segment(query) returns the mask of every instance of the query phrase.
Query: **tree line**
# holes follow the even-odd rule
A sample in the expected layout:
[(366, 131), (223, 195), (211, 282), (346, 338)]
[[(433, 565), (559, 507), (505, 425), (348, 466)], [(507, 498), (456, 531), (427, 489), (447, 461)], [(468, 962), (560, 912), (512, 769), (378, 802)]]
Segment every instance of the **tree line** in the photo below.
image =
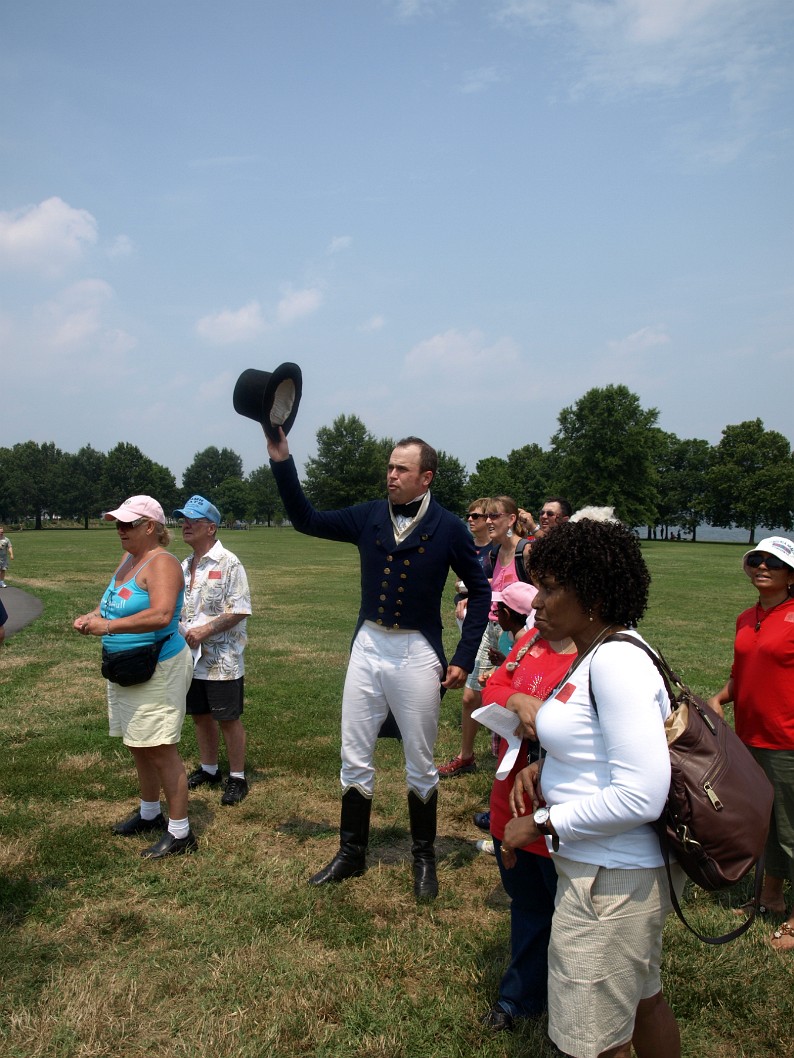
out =
[[(439, 450), (439, 471), (433, 485), (434, 496), (448, 509), (462, 513), (470, 501), (481, 496), (512, 495), (521, 505), (536, 509), (549, 495), (565, 495), (575, 507), (591, 504), (612, 506), (625, 523), (653, 531), (678, 527), (695, 539), (700, 524), (745, 528), (752, 544), (757, 526), (792, 528), (794, 524), (794, 457), (788, 440), (756, 419), (725, 427), (718, 445), (696, 438), (682, 439), (658, 427), (658, 409), (643, 409), (637, 396), (621, 384), (592, 389), (558, 415), (558, 427), (546, 450), (534, 442), (513, 450), (506, 456), (485, 456), (470, 475), (455, 456)], [(265, 464), (244, 477), (241, 458), (230, 449), (211, 446), (196, 454), (178, 486), (171, 470), (150, 460), (134, 445), (121, 442), (105, 455), (87, 445), (74, 454), (64, 453), (53, 444), (28, 441), (0, 450), (0, 516), (10, 522), (29, 518), (40, 528), (45, 514), (76, 519), (86, 525), (105, 508), (137, 493), (154, 495), (167, 511), (178, 507), (194, 492), (210, 497), (228, 520), (280, 521), (284, 513), (270, 468)], [(323, 510), (384, 496), (385, 465), (396, 440), (375, 437), (356, 415), (339, 415), (330, 426), (318, 429), (316, 455), (306, 461), (304, 488), (311, 501)]]

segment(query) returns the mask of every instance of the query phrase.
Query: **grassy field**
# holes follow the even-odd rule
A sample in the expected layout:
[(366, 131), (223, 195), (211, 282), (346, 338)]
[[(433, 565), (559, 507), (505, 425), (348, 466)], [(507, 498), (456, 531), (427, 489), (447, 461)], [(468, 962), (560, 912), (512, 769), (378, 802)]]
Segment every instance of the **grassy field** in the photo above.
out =
[[(484, 765), (477, 774), (442, 784), (439, 821), (440, 897), (434, 905), (419, 908), (413, 899), (402, 759), (398, 743), (381, 742), (368, 874), (330, 890), (310, 890), (305, 879), (331, 856), (337, 845), (340, 696), (347, 651), (358, 603), (357, 556), (352, 548), (303, 538), (286, 528), (224, 534), (249, 571), (254, 603), (246, 675), (251, 794), (238, 808), (221, 809), (216, 792), (192, 795), (190, 813), (201, 847), (195, 856), (151, 864), (137, 856), (147, 839), (115, 839), (109, 827), (137, 805), (135, 776), (127, 750), (108, 738), (98, 643), (71, 632), (71, 619), (96, 604), (119, 553), (114, 530), (15, 533), (10, 583), (36, 594), (45, 602), (42, 618), (10, 640), (0, 655), (0, 978), (0, 1051), (11, 1058), (140, 1058), (146, 1056), (381, 1058), (456, 1058), (476, 1050), (484, 1058), (551, 1055), (541, 1026), (527, 1025), (511, 1037), (489, 1038), (478, 1021), (494, 1000), (506, 956), (509, 912), (493, 858), (476, 853), (472, 813), (485, 805), (494, 768), (483, 735), (479, 749)], [(764, 942), (772, 927), (764, 922), (736, 943), (715, 949), (698, 942), (672, 917), (666, 931), (664, 985), (682, 1029), (684, 1055), (690, 1058), (779, 1058), (794, 1054), (791, 1037), (794, 958), (778, 955)], [(700, 693), (721, 686), (730, 667), (734, 616), (753, 600), (740, 568), (741, 545), (657, 543), (643, 545), (653, 577), (651, 607), (642, 631)], [(740, 902), (744, 889), (716, 897), (690, 890), (685, 906), (703, 930), (723, 933), (735, 923), (728, 906)], [(460, 693), (445, 698), (437, 759), (446, 759), (457, 750)], [(186, 722), (181, 750), (189, 767), (197, 761), (191, 721)], [(451, 593), (446, 603), (452, 643)]]

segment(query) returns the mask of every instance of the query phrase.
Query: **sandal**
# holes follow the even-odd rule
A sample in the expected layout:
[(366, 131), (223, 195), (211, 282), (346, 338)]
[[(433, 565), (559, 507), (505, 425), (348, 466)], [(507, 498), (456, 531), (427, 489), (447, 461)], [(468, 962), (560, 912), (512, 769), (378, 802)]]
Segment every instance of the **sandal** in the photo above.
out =
[(794, 950), (794, 925), (788, 921), (784, 921), (773, 934), (770, 943), (775, 950), (782, 951), (787, 951)]
[[(786, 912), (785, 904), (779, 907), (774, 907), (760, 902), (756, 910), (756, 914), (762, 918), (768, 915), (775, 916), (779, 915), (783, 916)], [(732, 914), (743, 917), (754, 907), (754, 900), (749, 900), (737, 907), (732, 909)]]

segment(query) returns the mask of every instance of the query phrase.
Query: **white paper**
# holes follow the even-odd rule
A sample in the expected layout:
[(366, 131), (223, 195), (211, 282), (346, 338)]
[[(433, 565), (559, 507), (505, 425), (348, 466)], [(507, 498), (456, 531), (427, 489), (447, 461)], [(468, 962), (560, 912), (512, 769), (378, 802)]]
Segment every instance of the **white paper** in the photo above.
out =
[(515, 763), (521, 746), (522, 738), (517, 732), (522, 723), (516, 713), (495, 703), (491, 703), (474, 710), (471, 715), (474, 720), (498, 734), (507, 741), (507, 750), (496, 772), (496, 778), (501, 780), (507, 778)]
[[(189, 623), (179, 622), (179, 632), (184, 638), (187, 631), (191, 628), (199, 627), (210, 622), (212, 618), (206, 614), (202, 613), (197, 616), (195, 620)], [(202, 647), (200, 643), (197, 647), (189, 647), (193, 660), (193, 664), (194, 670), (202, 655)]]

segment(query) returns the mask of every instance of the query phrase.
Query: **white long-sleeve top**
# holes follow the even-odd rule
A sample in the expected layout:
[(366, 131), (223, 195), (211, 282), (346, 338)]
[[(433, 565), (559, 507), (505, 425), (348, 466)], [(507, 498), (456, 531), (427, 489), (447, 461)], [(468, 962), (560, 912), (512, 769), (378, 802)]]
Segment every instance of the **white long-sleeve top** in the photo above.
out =
[[(662, 678), (645, 652), (627, 643), (616, 642), (603, 644), (585, 657), (556, 694), (545, 702), (537, 715), (537, 734), (546, 753), (541, 779), (543, 797), (551, 808), (550, 817), (560, 839), (559, 856), (610, 868), (657, 867), (663, 863), (657, 837), (650, 824), (658, 818), (664, 806), (670, 786), (670, 761), (663, 724), (671, 709)], [(597, 714), (588, 691), (590, 674)]]

